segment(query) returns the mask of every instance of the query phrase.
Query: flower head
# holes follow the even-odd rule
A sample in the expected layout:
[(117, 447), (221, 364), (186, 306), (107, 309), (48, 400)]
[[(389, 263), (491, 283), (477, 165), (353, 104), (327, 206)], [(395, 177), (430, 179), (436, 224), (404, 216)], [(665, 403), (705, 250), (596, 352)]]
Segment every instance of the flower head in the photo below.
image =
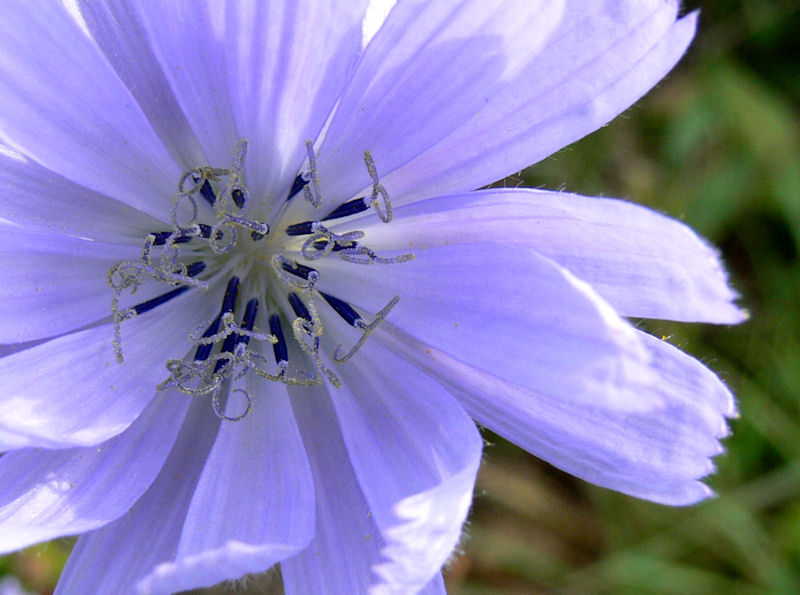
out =
[(0, 545), (6, 551), (58, 536), (81, 534), (62, 578), (64, 592), (172, 592), (241, 577), (279, 564), (288, 593), (442, 590), (440, 569), (458, 541), (482, 453), (475, 420), (565, 470), (600, 485), (666, 504), (692, 504), (711, 493), (703, 483), (734, 408), (730, 393), (703, 364), (633, 327), (623, 317), (735, 323), (742, 319), (715, 253), (682, 224), (630, 203), (529, 189), (472, 191), (540, 159), (608, 122), (653, 86), (679, 59), (694, 34), (695, 15), (677, 19), (676, 1), (399, 1), (366, 46), (362, 40), (365, 1), (78, 3), (78, 7), (10, 0), (0, 8), (0, 66), (2, 159), (0, 341), (12, 345), (0, 365)]

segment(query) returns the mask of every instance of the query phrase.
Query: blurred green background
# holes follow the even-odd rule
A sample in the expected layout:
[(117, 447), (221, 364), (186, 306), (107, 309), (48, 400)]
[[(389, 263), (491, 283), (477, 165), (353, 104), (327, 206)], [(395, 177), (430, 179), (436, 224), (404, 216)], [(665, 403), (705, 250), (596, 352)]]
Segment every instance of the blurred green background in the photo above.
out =
[[(640, 202), (682, 220), (719, 247), (752, 320), (734, 328), (646, 321), (643, 325), (701, 359), (720, 374), (738, 396), (741, 418), (733, 421), (733, 436), (726, 441), (727, 453), (717, 459), (718, 472), (710, 480), (720, 497), (694, 507), (674, 509), (644, 502), (586, 484), (556, 470), (491, 434), (461, 555), (452, 561), (446, 574), (451, 594), (564, 592), (575, 593), (800, 593), (800, 242), (800, 8), (798, 0), (707, 0), (687, 3), (687, 8), (702, 8), (701, 30), (686, 59), (655, 91), (611, 125), (525, 171), (510, 183), (564, 189), (585, 194), (621, 197)], [(16, 575), (30, 592), (51, 593), (72, 541), (62, 540), (0, 558), (0, 575)]]

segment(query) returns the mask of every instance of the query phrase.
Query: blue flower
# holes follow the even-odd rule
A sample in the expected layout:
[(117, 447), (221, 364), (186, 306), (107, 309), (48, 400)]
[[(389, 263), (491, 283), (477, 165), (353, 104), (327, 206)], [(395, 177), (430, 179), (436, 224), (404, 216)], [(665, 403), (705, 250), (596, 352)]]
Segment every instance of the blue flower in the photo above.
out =
[(0, 6), (0, 160), (0, 264), (0, 342), (10, 345), (0, 363), (0, 548), (6, 552), (58, 536), (82, 534), (61, 579), (60, 592), (169, 592), (208, 585), (279, 565), (287, 593), (443, 591), (439, 570), (456, 545), (467, 514), (482, 447), (473, 419), (555, 465), (589, 481), (655, 502), (693, 504), (711, 493), (700, 479), (709, 473), (734, 405), (729, 391), (705, 366), (666, 343), (633, 328), (623, 316), (735, 324), (743, 319), (715, 252), (679, 222), (625, 202), (528, 189), (472, 191), (543, 158), (603, 125), (646, 93), (680, 58), (695, 32), (695, 14), (677, 20), (677, 1), (400, 0), (368, 45), (363, 40), (364, 0), (265, 2), (78, 2), (79, 12), (58, 4), (8, 0)]

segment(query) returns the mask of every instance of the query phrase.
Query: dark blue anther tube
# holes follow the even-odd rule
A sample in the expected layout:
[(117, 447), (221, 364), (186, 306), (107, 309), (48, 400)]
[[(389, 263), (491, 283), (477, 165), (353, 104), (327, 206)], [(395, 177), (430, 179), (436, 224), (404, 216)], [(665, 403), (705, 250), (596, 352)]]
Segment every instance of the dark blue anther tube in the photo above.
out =
[(289, 293), (288, 298), (291, 306), (297, 317), (303, 318), (311, 322), (312, 320), (309, 312), (306, 306), (303, 302), (298, 295), (292, 292), (293, 293)]
[(346, 217), (362, 212), (368, 209), (370, 205), (366, 201), (363, 197), (361, 197), (349, 201), (342, 204), (322, 219), (323, 221)]
[(227, 312), (234, 312), (236, 300), (237, 299), (240, 280), (239, 278), (234, 276), (229, 281), (223, 299), (221, 311), (223, 314)]
[(283, 270), (294, 275), (304, 279), (308, 281), (309, 274), (313, 272), (316, 273), (316, 269), (307, 266), (300, 263), (295, 262), (293, 263), (283, 262), (281, 266), (282, 266)]
[[(258, 309), (259, 303), (258, 299), (254, 298), (247, 302), (241, 325), (244, 330), (252, 331)], [(249, 344), (250, 336), (246, 335), (239, 336), (239, 343)]]
[(242, 190), (236, 187), (231, 193), (231, 197), (236, 206), (240, 209), (244, 206), (245, 202), (245, 196)]
[(361, 316), (346, 302), (328, 294), (319, 291), (320, 294), (325, 300), (346, 322), (352, 326), (359, 320), (361, 320)]
[(206, 179), (203, 183), (200, 189), (200, 194), (206, 199), (209, 204), (213, 206), (216, 201), (216, 196), (210, 182)]
[(190, 287), (185, 286), (177, 288), (159, 296), (146, 301), (137, 305), (132, 308), (136, 313), (138, 315), (145, 313), (165, 303), (187, 291)]
[[(158, 246), (165, 245), (168, 239), (173, 233), (169, 231), (163, 231), (159, 232), (153, 232), (152, 234), (155, 238), (153, 245)], [(192, 240), (192, 236), (181, 234), (173, 239), (173, 244), (186, 243)]]
[[(214, 343), (210, 343), (198, 345), (195, 356), (194, 361), (199, 362), (207, 360), (214, 348)], [(205, 331), (202, 337), (205, 339), (217, 333), (219, 330), (222, 314), (218, 314)]]
[(310, 235), (313, 231), (312, 227), (315, 222), (313, 221), (306, 221), (298, 223), (287, 226), (285, 231), (288, 236)]
[[(145, 313), (161, 305), (182, 294), (190, 288), (189, 286), (183, 286), (172, 290), (161, 295), (141, 303), (131, 309), (138, 315)], [(205, 269), (205, 263), (200, 261), (187, 265), (187, 273), (189, 277), (194, 277)]]
[(304, 178), (303, 174), (299, 174), (295, 179), (287, 197), (287, 201), (293, 198), (297, 194), (308, 184), (308, 180)]
[[(219, 332), (222, 317), (225, 313), (234, 311), (235, 304), (238, 293), (239, 281), (238, 277), (232, 277), (229, 281), (227, 285), (220, 312), (207, 328), (203, 335), (204, 340)], [(197, 349), (194, 360), (197, 362), (207, 360), (214, 348), (213, 342), (207, 344), (200, 344)]]
[(276, 363), (288, 362), (288, 350), (285, 338), (283, 333), (279, 315), (273, 313), (269, 318), (270, 333), (277, 339), (277, 342), (273, 344), (273, 351)]

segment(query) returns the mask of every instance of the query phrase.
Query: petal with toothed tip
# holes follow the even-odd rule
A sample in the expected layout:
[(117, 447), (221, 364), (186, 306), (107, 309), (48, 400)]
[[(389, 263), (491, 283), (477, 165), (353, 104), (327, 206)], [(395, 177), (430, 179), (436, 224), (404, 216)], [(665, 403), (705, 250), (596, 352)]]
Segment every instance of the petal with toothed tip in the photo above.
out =
[(723, 452), (718, 439), (728, 434), (725, 418), (735, 414), (735, 406), (730, 392), (714, 374), (699, 362), (666, 342), (637, 331), (641, 341), (651, 356), (651, 366), (656, 375), (655, 383), (639, 390), (653, 392), (663, 404), (661, 408), (642, 413), (622, 411), (599, 404), (590, 406), (567, 402), (514, 384), (494, 374), (463, 363), (446, 353), (412, 337), (387, 323), (373, 337), (431, 374), (449, 389), (479, 423), (564, 471), (596, 484), (638, 497), (670, 505), (689, 505), (710, 496), (713, 492), (699, 480), (713, 471), (712, 457)]
[(532, 248), (588, 283), (623, 316), (720, 323), (740, 323), (747, 315), (735, 305), (736, 293), (729, 288), (725, 271), (716, 252), (684, 224), (641, 206), (619, 200), (529, 189), (493, 189), (424, 200), (397, 208), (392, 225), (383, 225), (376, 216), (351, 223), (365, 233), (364, 242), (376, 250), (413, 250), (418, 246), (436, 246), (489, 241)]

